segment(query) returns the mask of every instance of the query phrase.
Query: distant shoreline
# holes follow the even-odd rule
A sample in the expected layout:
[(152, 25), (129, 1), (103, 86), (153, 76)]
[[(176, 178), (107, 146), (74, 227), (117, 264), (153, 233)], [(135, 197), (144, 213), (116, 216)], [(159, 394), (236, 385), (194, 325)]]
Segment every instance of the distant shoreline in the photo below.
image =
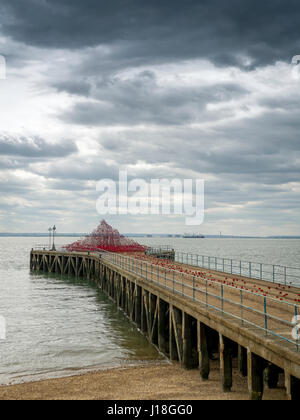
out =
[[(221, 236), (215, 235), (205, 235), (205, 238), (198, 238), (202, 240), (205, 239), (300, 239), (300, 236), (268, 236), (264, 237), (258, 236), (243, 236), (225, 235)], [(132, 234), (124, 234), (124, 236), (129, 237), (139, 238), (154, 239), (199, 239), (197, 238), (186, 238), (182, 235), (183, 236), (177, 235), (171, 236), (167, 234)], [(0, 233), (0, 237), (12, 237), (45, 238), (49, 238), (49, 234), (45, 233)], [(72, 238), (76, 237), (80, 238), (89, 235), (86, 233), (63, 233), (54, 235), (57, 237), (72, 237)]]

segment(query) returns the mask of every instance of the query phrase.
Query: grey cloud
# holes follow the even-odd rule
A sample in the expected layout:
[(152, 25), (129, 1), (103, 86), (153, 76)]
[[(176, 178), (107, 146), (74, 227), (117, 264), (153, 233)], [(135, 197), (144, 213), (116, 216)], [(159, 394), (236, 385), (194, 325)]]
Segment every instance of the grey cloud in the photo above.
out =
[(2, 0), (2, 31), (15, 39), (31, 45), (54, 48), (80, 48), (99, 45), (116, 45), (126, 41), (133, 49), (128, 48), (127, 53), (136, 57), (140, 56), (172, 60), (179, 58), (206, 57), (222, 65), (248, 65), (242, 63), (241, 56), (250, 56), (253, 60), (252, 65), (260, 65), (281, 60), (289, 61), (294, 54), (299, 52), (299, 22), (300, 8), (298, 0), (275, 0), (262, 2), (258, 0), (230, 0), (225, 2), (221, 0), (188, 0), (184, 2), (180, 0), (168, 1), (115, 0), (111, 2), (95, 0), (82, 1), (78, 0), (53, 0), (49, 2)]
[[(76, 124), (96, 126), (107, 125), (138, 125), (147, 123), (161, 125), (180, 125), (203, 120), (216, 118), (215, 114), (206, 110), (206, 104), (211, 103), (225, 102), (245, 96), (248, 92), (237, 84), (230, 83), (226, 84), (217, 84), (208, 87), (190, 88), (179, 87), (173, 88), (165, 88), (159, 85), (153, 72), (148, 71), (139, 73), (128, 80), (122, 80), (117, 77), (108, 78), (98, 83), (97, 87), (91, 93), (92, 99), (78, 103), (71, 109), (59, 116), (63, 120)], [(219, 111), (218, 119), (221, 113)]]
[(91, 84), (86, 81), (78, 80), (68, 80), (64, 80), (62, 81), (58, 81), (51, 84), (49, 85), (52, 87), (56, 89), (57, 91), (62, 92), (66, 92), (73, 95), (88, 96), (90, 92), (91, 88)]
[(116, 162), (106, 163), (104, 159), (97, 157), (93, 159), (86, 159), (79, 157), (75, 157), (71, 159), (62, 159), (56, 162), (48, 162), (48, 164), (42, 165), (38, 165), (34, 164), (30, 165), (30, 170), (36, 174), (59, 180), (59, 189), (64, 190), (63, 186), (67, 183), (69, 186), (69, 181), (73, 179), (71, 190), (73, 190), (76, 184), (76, 182), (95, 181), (106, 178), (113, 179), (117, 179), (118, 175), (118, 163)]
[(28, 138), (22, 136), (18, 137), (10, 135), (5, 135), (1, 134), (0, 137), (0, 155), (13, 156), (20, 156), (26, 158), (38, 158), (45, 157), (49, 158), (67, 156), (77, 151), (76, 145), (70, 142), (66, 141), (59, 144), (49, 144), (43, 139), (37, 136)]

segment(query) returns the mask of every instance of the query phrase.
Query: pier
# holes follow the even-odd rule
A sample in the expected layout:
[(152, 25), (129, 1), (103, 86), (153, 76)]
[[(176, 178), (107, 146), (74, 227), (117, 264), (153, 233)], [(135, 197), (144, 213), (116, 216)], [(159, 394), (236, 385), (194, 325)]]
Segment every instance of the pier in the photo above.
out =
[[(271, 388), (277, 387), (280, 374), (284, 374), (287, 396), (289, 400), (300, 398), (300, 354), (298, 332), (292, 319), (300, 313), (299, 300), (300, 289), (292, 285), (276, 284), (260, 279), (256, 279), (209, 268), (201, 268), (188, 261), (180, 262), (176, 260), (174, 250), (155, 249), (151, 252), (127, 254), (104, 252), (83, 252), (32, 250), (30, 256), (30, 267), (32, 271), (79, 277), (84, 277), (95, 282), (102, 291), (107, 294), (153, 344), (172, 361), (178, 361), (184, 369), (199, 369), (199, 380), (209, 380), (211, 358), (218, 357), (220, 362), (220, 382), (224, 392), (231, 392), (233, 360), (237, 360), (240, 373), (248, 380), (249, 398), (253, 400), (262, 400), (265, 385)], [(292, 335), (293, 328), (296, 332)]]

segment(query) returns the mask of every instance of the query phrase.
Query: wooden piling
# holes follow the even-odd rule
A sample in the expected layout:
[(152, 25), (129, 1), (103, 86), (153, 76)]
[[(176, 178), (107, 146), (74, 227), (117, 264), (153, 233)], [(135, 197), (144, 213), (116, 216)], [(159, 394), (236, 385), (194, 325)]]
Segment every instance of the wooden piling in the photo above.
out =
[(264, 360), (260, 357), (253, 353), (248, 349), (247, 358), (248, 356), (248, 387), (250, 400), (262, 400), (263, 396), (264, 388), (264, 371), (265, 365)]
[(197, 326), (198, 332), (197, 330), (198, 343), (199, 363), (200, 377), (202, 381), (209, 380), (210, 368), (209, 352), (208, 347), (208, 330), (206, 326), (206, 325), (199, 321), (197, 321)]
[(220, 370), (222, 386), (224, 392), (230, 392), (232, 388), (233, 383), (232, 370), (232, 354), (231, 341), (227, 338), (225, 337), (221, 334), (219, 334), (220, 344)]

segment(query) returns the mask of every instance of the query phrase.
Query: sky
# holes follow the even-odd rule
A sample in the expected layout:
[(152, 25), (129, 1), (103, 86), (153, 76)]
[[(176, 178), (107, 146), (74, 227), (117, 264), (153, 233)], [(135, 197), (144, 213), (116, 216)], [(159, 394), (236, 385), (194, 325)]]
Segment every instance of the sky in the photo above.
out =
[(96, 209), (98, 181), (104, 179), (118, 180), (120, 170), (127, 171), (129, 179), (205, 179), (205, 218), (201, 226), (186, 227), (184, 215), (107, 215), (106, 220), (124, 233), (180, 233), (196, 231), (206, 234), (253, 235), (300, 235), (300, 177), (300, 72), (292, 62), (293, 57), (300, 54), (300, 4), (298, 0), (188, 0), (184, 1), (172, 0), (0, 0), (0, 52), (6, 63), (6, 78), (2, 77), (3, 58), (0, 67), (0, 232), (45, 232), (55, 223), (59, 232), (89, 232), (103, 219)]

